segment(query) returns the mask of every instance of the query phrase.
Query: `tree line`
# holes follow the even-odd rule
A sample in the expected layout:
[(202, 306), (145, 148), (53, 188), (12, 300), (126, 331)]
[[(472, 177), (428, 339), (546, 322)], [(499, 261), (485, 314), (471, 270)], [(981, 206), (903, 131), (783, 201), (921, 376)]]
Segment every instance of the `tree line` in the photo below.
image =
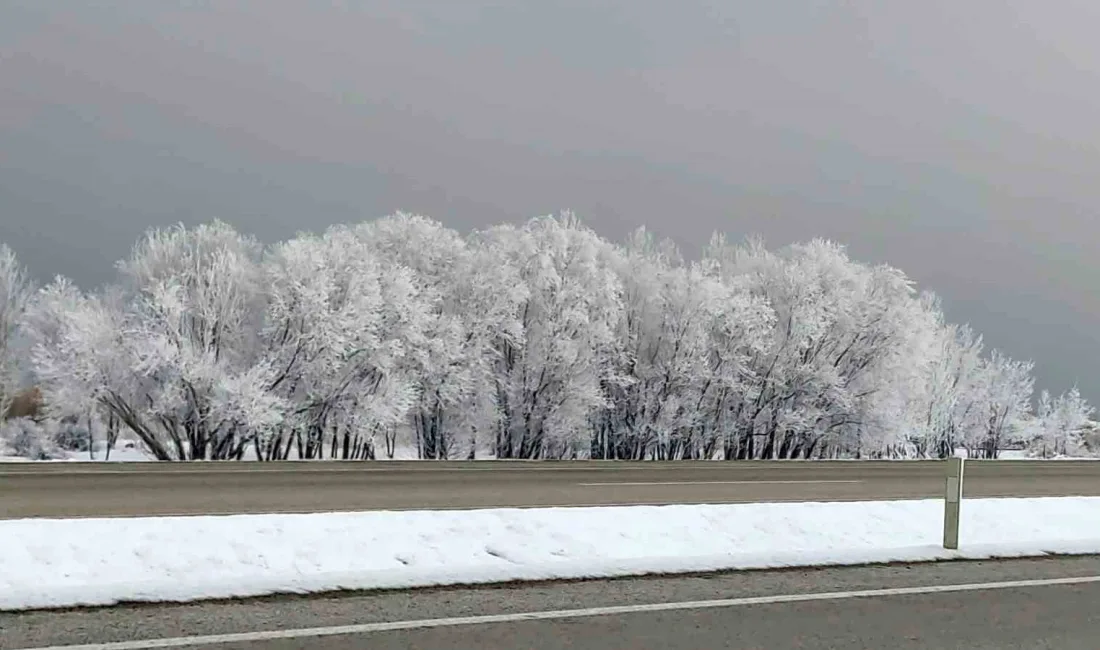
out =
[(835, 242), (816, 240), (769, 251), (758, 239), (735, 243), (715, 234), (698, 260), (686, 260), (673, 245), (640, 228), (623, 243), (607, 242), (568, 214), (462, 234), (426, 217), (403, 214), (265, 245), (221, 222), (149, 231), (119, 265), (116, 281), (88, 292), (63, 277), (35, 288), (9, 248), (0, 246), (0, 413), (29, 389), (42, 396), (38, 424), (7, 425), (21, 441), (62, 435), (59, 423), (82, 423), (87, 436), (134, 438), (155, 459), (374, 459), (408, 445), (420, 458), (775, 459), (942, 457), (963, 446), (977, 457), (994, 457), (1008, 443), (1021, 443), (1044, 455), (1087, 452), (1091, 409), (1075, 388), (1063, 395), (1035, 394), (1032, 365), (987, 348), (972, 328), (947, 322), (939, 301), (892, 266), (857, 263)]

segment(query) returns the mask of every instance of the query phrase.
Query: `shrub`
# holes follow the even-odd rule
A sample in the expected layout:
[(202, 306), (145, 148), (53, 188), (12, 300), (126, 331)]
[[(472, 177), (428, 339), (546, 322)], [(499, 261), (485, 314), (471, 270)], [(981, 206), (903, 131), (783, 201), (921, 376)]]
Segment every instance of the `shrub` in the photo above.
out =
[(50, 427), (41, 425), (28, 418), (17, 418), (6, 421), (0, 429), (0, 438), (6, 445), (12, 454), (16, 456), (33, 460), (51, 460), (61, 456), (52, 436), (49, 431)]

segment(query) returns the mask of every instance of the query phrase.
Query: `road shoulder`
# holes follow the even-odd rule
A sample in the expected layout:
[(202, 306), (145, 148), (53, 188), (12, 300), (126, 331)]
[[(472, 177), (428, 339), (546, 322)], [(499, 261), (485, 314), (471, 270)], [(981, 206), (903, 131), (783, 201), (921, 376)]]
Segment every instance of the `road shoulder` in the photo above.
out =
[(1075, 577), (1100, 575), (1100, 556), (1019, 560), (802, 569), (558, 583), (518, 584), (486, 587), (344, 594), (309, 597), (283, 597), (176, 605), (148, 605), (93, 609), (0, 614), (0, 648), (33, 648), (142, 639), (335, 626), (452, 617), (461, 617), (597, 607), (816, 593)]

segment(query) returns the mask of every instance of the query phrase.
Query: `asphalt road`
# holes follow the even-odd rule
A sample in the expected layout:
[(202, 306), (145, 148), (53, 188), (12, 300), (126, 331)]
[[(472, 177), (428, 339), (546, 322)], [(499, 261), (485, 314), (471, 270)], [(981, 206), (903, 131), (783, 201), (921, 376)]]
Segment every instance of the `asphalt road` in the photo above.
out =
[[(402, 462), (344, 463), (16, 463), (0, 465), (0, 518), (166, 515), (549, 506), (859, 500), (940, 497), (944, 487), (944, 462), (712, 462), (654, 463), (572, 462), (488, 462), (444, 463)], [(1100, 495), (1100, 461), (972, 461), (966, 467), (965, 494), (970, 497)]]
[[(209, 650), (401, 650), (639, 649), (696, 650), (740, 649), (952, 650), (1095, 650), (1100, 633), (1100, 557), (811, 569), (600, 581), (281, 598), (177, 605), (150, 605), (88, 610), (0, 614), (0, 647), (4, 650), (134, 650), (188, 647)], [(1087, 580), (1074, 584), (1051, 583), (1068, 579)], [(174, 642), (145, 642), (174, 637)], [(617, 607), (611, 612), (591, 609)]]

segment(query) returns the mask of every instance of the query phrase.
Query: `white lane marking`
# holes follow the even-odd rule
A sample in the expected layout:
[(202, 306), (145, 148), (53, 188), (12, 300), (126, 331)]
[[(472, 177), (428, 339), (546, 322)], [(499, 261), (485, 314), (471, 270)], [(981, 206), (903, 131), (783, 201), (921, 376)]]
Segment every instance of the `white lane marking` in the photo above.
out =
[(865, 598), (951, 593), (1051, 586), (1079, 585), (1100, 583), (1100, 576), (1078, 577), (897, 588), (817, 593), (777, 595), (711, 600), (601, 607), (567, 610), (555, 610), (505, 614), (398, 621), (324, 627), (292, 629), (88, 644), (14, 649), (19, 650), (148, 650), (158, 648), (175, 648), (222, 644), (365, 634), (381, 632), (536, 621), (559, 620), (644, 613), (723, 608), (743, 606), (842, 600)]
[(647, 486), (686, 485), (767, 485), (832, 484), (838, 483), (845, 484), (863, 483), (863, 480), (735, 480), (731, 481), (664, 481), (642, 482), (612, 482), (580, 483), (576, 485), (587, 487), (622, 486)]

